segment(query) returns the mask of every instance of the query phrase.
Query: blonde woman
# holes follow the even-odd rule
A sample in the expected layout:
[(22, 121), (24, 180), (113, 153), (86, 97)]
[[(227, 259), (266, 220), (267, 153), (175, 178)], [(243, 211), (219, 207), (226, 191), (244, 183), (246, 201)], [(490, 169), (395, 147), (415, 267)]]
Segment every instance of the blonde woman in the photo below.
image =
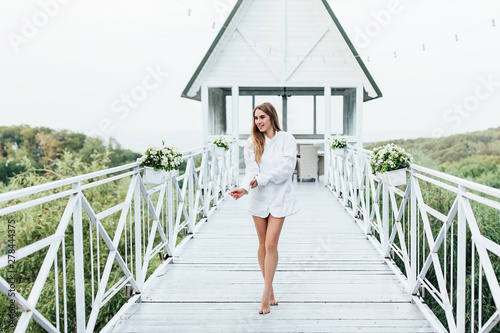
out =
[(293, 189), (292, 178), (296, 163), (296, 145), (295, 138), (290, 134), (281, 130), (276, 110), (271, 103), (263, 103), (253, 109), (253, 119), (252, 134), (245, 144), (244, 155), (246, 167), (244, 180), (241, 186), (229, 193), (236, 200), (249, 193), (249, 204), (248, 209), (253, 218), (259, 240), (258, 257), (259, 264), (265, 281), (259, 313), (266, 314), (270, 312), (270, 305), (279, 305), (275, 298), (272, 285), (278, 262), (278, 253), (277, 249), (280, 233), (286, 216), (294, 214), (299, 210), (296, 197)]

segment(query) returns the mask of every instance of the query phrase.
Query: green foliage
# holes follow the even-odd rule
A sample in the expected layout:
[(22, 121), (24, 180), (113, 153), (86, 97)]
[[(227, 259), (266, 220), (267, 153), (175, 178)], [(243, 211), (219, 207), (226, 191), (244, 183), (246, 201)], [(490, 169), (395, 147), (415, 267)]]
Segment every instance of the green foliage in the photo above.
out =
[[(492, 187), (500, 188), (500, 127), (483, 131), (457, 135), (435, 139), (426, 138), (407, 140), (395, 140), (391, 142), (403, 147), (412, 154), (414, 163)], [(481, 234), (496, 243), (500, 244), (500, 211), (471, 200), (471, 206)], [(472, 269), (472, 241), (470, 231), (467, 227), (466, 262), (467, 275), (466, 280), (466, 328), (470, 330), (472, 314), (470, 306), (472, 297), (471, 290), (473, 280), (471, 272), (474, 268), (475, 301), (476, 305), (475, 317), (477, 322), (478, 314), (477, 310), (479, 278), (478, 253), (475, 253), (475, 267)], [(456, 197), (455, 193), (449, 191), (426, 182), (419, 182), (424, 202), (435, 210), (444, 214), (448, 213)], [(451, 245), (457, 250), (457, 218), (453, 222), (454, 233), (446, 232), (446, 241), (448, 245), (447, 256), (447, 281), (448, 290), (452, 289), (452, 282), (456, 287), (457, 261), (457, 255), (455, 250), (453, 257), (449, 256)], [(483, 320), (494, 314), (497, 309), (491, 293), (483, 276), (482, 306)], [(447, 327), (445, 312), (428, 292), (424, 300), (442, 323)], [(443, 225), (441, 221), (429, 215), (429, 221), (433, 236), (436, 237)], [(496, 275), (500, 277), (500, 262), (497, 255), (490, 253), (491, 262)], [(434, 286), (438, 286), (436, 274), (432, 265), (425, 278)], [(423, 240), (424, 234), (420, 229), (418, 244), (424, 247), (423, 252), (429, 253), (429, 248)], [(444, 246), (440, 247), (438, 254), (444, 270)], [(390, 142), (380, 142), (366, 147), (370, 149)], [(404, 263), (397, 258), (395, 263), (404, 271)], [(456, 292), (453, 292), (452, 304), (456, 304)], [(420, 260), (424, 262), (425, 258), (422, 253)], [(494, 332), (500, 331), (500, 327), (495, 327)]]
[(8, 183), (9, 179), (15, 175), (23, 172), (26, 170), (25, 166), (24, 166), (18, 161), (10, 159), (3, 159), (1, 160), (0, 161), (0, 182), (4, 183)]
[[(39, 169), (43, 172), (53, 171), (53, 164), (66, 152), (70, 152), (84, 163), (92, 163), (92, 156), (96, 153), (105, 154), (109, 157), (106, 165), (101, 165), (101, 169), (108, 167), (113, 167), (136, 161), (140, 154), (122, 148), (117, 141), (111, 138), (107, 144), (99, 138), (92, 138), (80, 133), (75, 133), (65, 130), (58, 131), (43, 127), (30, 127), (26, 125), (19, 126), (0, 127), (0, 181), (6, 185), (13, 176), (26, 171), (26, 158), (29, 162), (29, 165), (35, 169)], [(82, 174), (78, 169), (70, 175)]]
[[(0, 185), (1, 193), (37, 185), (73, 176), (102, 170), (110, 161), (109, 152), (101, 153), (96, 152), (90, 155), (90, 163), (83, 162), (82, 157), (65, 150), (58, 159), (54, 160), (50, 169), (39, 170), (28, 158), (21, 159), (20, 165), (25, 171), (14, 176), (8, 184)], [(2, 217), (16, 220), (15, 246), (19, 249), (48, 237), (55, 233), (68, 202), (68, 196)], [(83, 193), (95, 212), (101, 212), (124, 201), (130, 184), (130, 177), (87, 189)], [(16, 262), (15, 267), (16, 290), (26, 299), (29, 295), (48, 250), (48, 246)], [(69, 331), (74, 331), (75, 323), (75, 293), (74, 286), (75, 272), (73, 230), (73, 220), (70, 220), (64, 236), (64, 243), (67, 286), (68, 322)], [(85, 303), (87, 319), (92, 310), (92, 289), (91, 264), (93, 261), (95, 273), (97, 256), (96, 248), (97, 236), (95, 230), (90, 237), (89, 220), (83, 213), (83, 237), (85, 293)], [(43, 289), (36, 308), (54, 324), (56, 320), (56, 278), (52, 267)], [(95, 330), (99, 331), (112, 318), (116, 312), (128, 299), (122, 291), (109, 300), (99, 313)], [(61, 248), (57, 256), (57, 284), (59, 291), (60, 321), (62, 325), (63, 307), (63, 265)], [(120, 214), (116, 213), (99, 221), (113, 239)], [(1, 223), (0, 228), (0, 256), (7, 254), (7, 223)], [(32, 196), (26, 199), (17, 199), (0, 206), (10, 205), (70, 189), (71, 185), (66, 187)], [(4, 294), (0, 292), (0, 314), (6, 319), (10, 302)], [(109, 251), (102, 240), (100, 240), (100, 250), (101, 275), (104, 268)], [(115, 263), (108, 284), (108, 288), (119, 280), (124, 275)], [(43, 330), (32, 319), (28, 331), (42, 332)], [(0, 332), (11, 332), (7, 321), (0, 321)], [(149, 268), (148, 277), (159, 264), (159, 259), (154, 259)], [(125, 254), (125, 243), (122, 237), (118, 247), (119, 254)], [(0, 269), (0, 277), (8, 276), (7, 268)], [(92, 257), (89, 243), (91, 238), (94, 246)], [(129, 247), (134, 248), (134, 240), (129, 240)], [(94, 289), (97, 290), (97, 281), (95, 276)], [(19, 316), (21, 311), (17, 310)]]
[(500, 170), (498, 166), (500, 162), (500, 128), (494, 128), (483, 131), (453, 135), (448, 137), (438, 138), (423, 138), (415, 139), (386, 141), (368, 145), (366, 149), (372, 149), (377, 146), (392, 143), (402, 147), (412, 155), (414, 163), (450, 174), (496, 188), (500, 188)]

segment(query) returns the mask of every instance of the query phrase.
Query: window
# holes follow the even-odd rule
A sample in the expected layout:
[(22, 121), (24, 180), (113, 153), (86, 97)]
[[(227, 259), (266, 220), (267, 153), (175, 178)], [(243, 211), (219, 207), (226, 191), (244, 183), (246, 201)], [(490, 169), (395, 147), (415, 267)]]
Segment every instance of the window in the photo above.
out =
[[(333, 95), (335, 96), (331, 96), (331, 106), (332, 114), (331, 121), (332, 119), (331, 130), (331, 134), (343, 134), (343, 96)], [(325, 100), (324, 96), (317, 96), (316, 118), (317, 128), (317, 134), (325, 134)]]
[(294, 134), (314, 134), (314, 96), (293, 96), (288, 98), (287, 103), (287, 131), (288, 131)]

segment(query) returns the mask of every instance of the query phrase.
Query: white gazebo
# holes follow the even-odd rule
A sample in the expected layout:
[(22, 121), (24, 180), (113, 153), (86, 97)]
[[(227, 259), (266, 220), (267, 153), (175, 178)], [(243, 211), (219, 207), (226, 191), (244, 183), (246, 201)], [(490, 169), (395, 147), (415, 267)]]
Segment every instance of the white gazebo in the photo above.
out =
[[(362, 143), (362, 110), (363, 102), (382, 97), (381, 92), (333, 12), (327, 0), (239, 0), (184, 90), (181, 96), (202, 101), (203, 135), (205, 142), (215, 135), (226, 135), (243, 141), (249, 136), (252, 119), (251, 112), (255, 106), (265, 101), (271, 101), (278, 110), (282, 129), (293, 133), (298, 142), (310, 143), (327, 142), (333, 133), (346, 136), (351, 143)], [(325, 149), (325, 166), (329, 161), (328, 149)], [(236, 162), (240, 156), (237, 150), (234, 158)]]

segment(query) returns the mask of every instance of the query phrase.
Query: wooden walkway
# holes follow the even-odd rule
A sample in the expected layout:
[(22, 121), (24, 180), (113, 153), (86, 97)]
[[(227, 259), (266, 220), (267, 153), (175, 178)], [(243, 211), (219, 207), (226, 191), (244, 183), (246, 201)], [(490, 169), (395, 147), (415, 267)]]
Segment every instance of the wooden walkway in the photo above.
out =
[(143, 294), (142, 303), (134, 305), (119, 319), (112, 332), (434, 332), (416, 305), (410, 303), (410, 296), (405, 293), (397, 278), (356, 224), (328, 190), (320, 183), (304, 183), (295, 185), (302, 209), (299, 213), (286, 219), (279, 245), (279, 263), (273, 285), (279, 305), (271, 307), (271, 313), (267, 315), (258, 315), (263, 282), (256, 255), (258, 243), (252, 219), (246, 210), (247, 198), (236, 201), (229, 197), (223, 203), (221, 207), (188, 243), (179, 250), (173, 261)]

